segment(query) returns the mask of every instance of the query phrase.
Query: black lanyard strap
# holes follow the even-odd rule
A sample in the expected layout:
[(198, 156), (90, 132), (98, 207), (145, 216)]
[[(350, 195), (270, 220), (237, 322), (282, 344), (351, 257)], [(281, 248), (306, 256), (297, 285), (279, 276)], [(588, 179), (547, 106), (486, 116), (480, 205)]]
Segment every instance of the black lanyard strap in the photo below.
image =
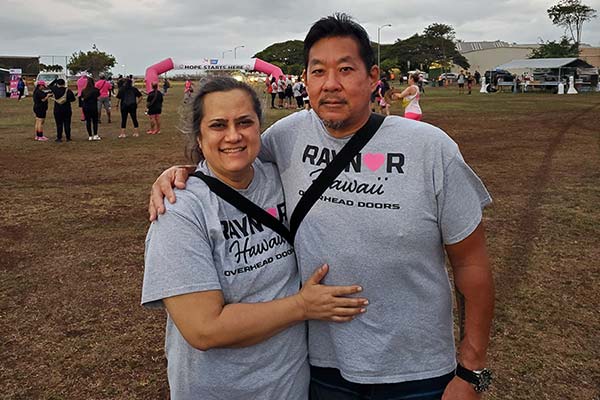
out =
[(196, 171), (192, 176), (199, 178), (208, 186), (211, 191), (228, 203), (255, 220), (280, 235), (293, 246), (293, 238), (288, 229), (283, 223), (232, 188), (214, 177), (208, 176), (200, 171)]
[(386, 117), (372, 112), (368, 120), (354, 135), (344, 146), (341, 150), (324, 169), (305, 192), (296, 206), (291, 216), (290, 223), (290, 227), (291, 237), (294, 238), (301, 223), (304, 218), (319, 198), (349, 163), (364, 147), (375, 134)]

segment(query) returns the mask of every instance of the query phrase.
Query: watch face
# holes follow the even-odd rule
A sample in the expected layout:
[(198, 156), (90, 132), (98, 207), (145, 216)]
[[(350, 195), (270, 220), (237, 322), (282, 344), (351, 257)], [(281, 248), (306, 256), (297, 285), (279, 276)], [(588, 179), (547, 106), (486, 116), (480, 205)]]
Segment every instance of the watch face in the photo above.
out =
[(492, 381), (493, 377), (491, 371), (487, 369), (483, 369), (478, 374), (477, 372), (478, 382), (479, 383), (475, 384), (475, 391), (479, 393), (486, 391), (489, 387)]

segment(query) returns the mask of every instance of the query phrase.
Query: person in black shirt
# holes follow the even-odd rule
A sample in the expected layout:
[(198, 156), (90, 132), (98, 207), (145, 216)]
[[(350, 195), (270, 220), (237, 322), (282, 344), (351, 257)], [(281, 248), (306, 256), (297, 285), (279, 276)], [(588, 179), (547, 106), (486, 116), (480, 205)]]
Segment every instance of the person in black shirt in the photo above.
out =
[(379, 99), (380, 113), (389, 116), (390, 114), (390, 105), (386, 102), (385, 94), (390, 90), (390, 86), (387, 80), (387, 77), (383, 76), (380, 80), (380, 85), (378, 85), (378, 95)]
[(24, 93), (26, 85), (25, 82), (22, 77), (20, 77), (17, 84), (17, 88), (19, 95), (18, 99), (19, 101), (24, 97)]
[(160, 118), (162, 110), (163, 99), (163, 95), (158, 89), (158, 83), (152, 83), (152, 91), (148, 93), (147, 100), (147, 113), (150, 119), (151, 126), (147, 133), (152, 135), (160, 133), (161, 122)]
[(467, 72), (467, 76), (466, 79), (467, 83), (468, 95), (471, 95), (472, 93), (472, 87), (475, 80), (474, 76), (469, 72)]
[(139, 126), (137, 118), (137, 102), (142, 96), (141, 92), (137, 88), (133, 86), (131, 78), (127, 78), (124, 84), (116, 96), (120, 100), (121, 122), (121, 133), (118, 138), (126, 138), (125, 129), (127, 120), (127, 116), (130, 115), (134, 126), (134, 131), (133, 136), (136, 137), (140, 135), (138, 130)]
[(33, 109), (35, 116), (35, 131), (36, 135), (34, 140), (41, 141), (46, 141), (49, 139), (43, 135), (43, 127), (48, 107), (48, 99), (52, 96), (52, 92), (46, 88), (46, 84), (44, 80), (39, 80), (36, 85), (33, 95)]
[(53, 112), (56, 125), (57, 133), (56, 142), (62, 142), (62, 138), (63, 128), (66, 137), (66, 141), (71, 141), (71, 124), (72, 112), (71, 103), (76, 100), (75, 94), (68, 88), (64, 79), (57, 79), (49, 84), (49, 86), (53, 94), (55, 103)]
[[(99, 90), (94, 85), (94, 79), (91, 77), (87, 77), (87, 84), (85, 88), (81, 93), (82, 107), (85, 118), (89, 141), (95, 141), (102, 140), (98, 134), (98, 107), (97, 105), (100, 94)], [(91, 132), (93, 127), (93, 133)]]
[(166, 95), (171, 85), (167, 78), (165, 76), (163, 84), (163, 91), (164, 95)]

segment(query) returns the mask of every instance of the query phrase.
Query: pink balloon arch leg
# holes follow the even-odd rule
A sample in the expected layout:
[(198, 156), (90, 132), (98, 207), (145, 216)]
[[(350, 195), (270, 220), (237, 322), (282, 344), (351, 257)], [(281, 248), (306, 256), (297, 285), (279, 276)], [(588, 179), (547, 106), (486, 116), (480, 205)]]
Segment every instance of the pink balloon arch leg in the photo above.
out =
[(163, 73), (170, 71), (174, 68), (173, 60), (170, 57), (157, 63), (151, 66), (146, 69), (145, 79), (146, 83), (146, 91), (149, 93), (152, 89), (152, 83), (158, 83), (158, 76)]
[(277, 66), (264, 61), (260, 59), (256, 58), (255, 60), (254, 69), (256, 71), (261, 72), (279, 79), (280, 76), (284, 75), (282, 69)]

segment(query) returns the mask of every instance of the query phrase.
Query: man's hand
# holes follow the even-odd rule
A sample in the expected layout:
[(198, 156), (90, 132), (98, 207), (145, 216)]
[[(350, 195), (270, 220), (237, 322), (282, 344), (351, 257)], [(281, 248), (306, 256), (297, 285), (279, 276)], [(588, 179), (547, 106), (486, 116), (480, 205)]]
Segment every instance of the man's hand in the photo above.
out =
[(344, 322), (351, 321), (357, 315), (365, 312), (368, 302), (366, 298), (348, 297), (347, 296), (363, 291), (361, 287), (357, 285), (341, 286), (332, 286), (320, 284), (321, 280), (325, 277), (330, 267), (326, 264), (316, 270), (313, 274), (304, 284), (300, 292), (295, 296), (301, 309), (305, 320), (320, 320), (338, 322)]
[(150, 196), (148, 209), (150, 222), (156, 220), (159, 214), (163, 214), (165, 212), (164, 201), (165, 196), (171, 204), (175, 203), (176, 199), (173, 189), (174, 186), (180, 189), (185, 189), (188, 176), (194, 172), (197, 166), (193, 165), (186, 165), (184, 166), (173, 166), (163, 172), (156, 180), (153, 184)]
[(450, 381), (445, 390), (442, 397), (442, 400), (481, 400), (482, 394), (476, 392), (473, 385), (460, 378), (456, 376)]

